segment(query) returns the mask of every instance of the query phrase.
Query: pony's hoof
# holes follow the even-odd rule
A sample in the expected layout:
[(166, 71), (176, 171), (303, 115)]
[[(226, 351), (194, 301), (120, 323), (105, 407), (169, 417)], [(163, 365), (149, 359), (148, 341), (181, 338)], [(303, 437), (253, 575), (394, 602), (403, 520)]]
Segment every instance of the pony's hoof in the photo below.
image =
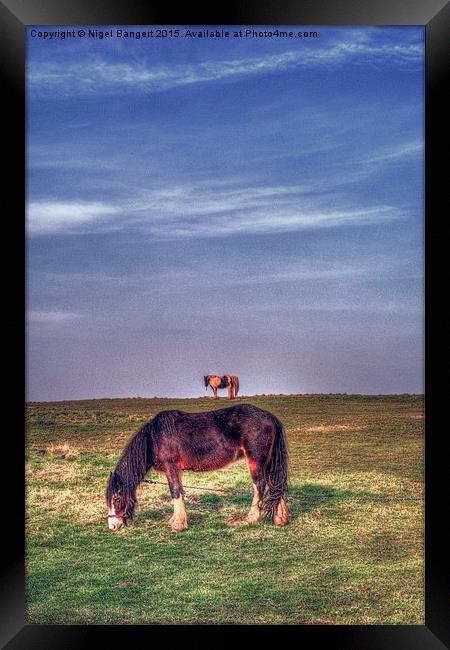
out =
[(256, 518), (251, 518), (247, 517), (246, 520), (249, 525), (255, 525), (260, 523), (261, 521), (260, 517)]
[(281, 498), (279, 503), (274, 514), (273, 522), (275, 526), (280, 527), (287, 525), (289, 522), (289, 515), (284, 498)]
[(289, 524), (289, 518), (275, 518), (274, 521), (274, 525), (277, 527), (281, 527), (285, 526)]

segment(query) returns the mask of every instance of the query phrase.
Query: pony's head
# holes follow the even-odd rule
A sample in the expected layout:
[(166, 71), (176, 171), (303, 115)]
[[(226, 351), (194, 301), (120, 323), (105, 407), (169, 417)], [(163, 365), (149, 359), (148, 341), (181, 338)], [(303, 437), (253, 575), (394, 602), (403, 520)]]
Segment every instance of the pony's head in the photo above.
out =
[(117, 531), (132, 520), (134, 510), (136, 502), (135, 496), (127, 489), (127, 485), (117, 471), (113, 471), (110, 475), (106, 491), (106, 502), (108, 509), (108, 526), (110, 530)]

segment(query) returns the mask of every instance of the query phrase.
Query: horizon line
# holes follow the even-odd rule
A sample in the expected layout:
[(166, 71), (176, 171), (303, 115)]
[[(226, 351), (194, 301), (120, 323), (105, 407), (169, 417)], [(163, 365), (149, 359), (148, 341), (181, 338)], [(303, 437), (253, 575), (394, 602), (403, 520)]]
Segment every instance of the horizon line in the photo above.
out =
[(72, 402), (79, 402), (109, 400), (109, 401), (118, 400), (194, 400), (207, 399), (215, 402), (220, 401), (228, 401), (232, 402), (247, 399), (259, 397), (271, 398), (278, 397), (306, 397), (325, 396), (329, 397), (340, 396), (352, 397), (356, 396), (361, 397), (384, 397), (407, 396), (414, 396), (418, 397), (425, 396), (425, 392), (415, 392), (369, 393), (354, 393), (340, 392), (334, 393), (314, 392), (312, 393), (263, 393), (251, 395), (243, 395), (231, 400), (224, 396), (215, 399), (210, 395), (204, 395), (193, 397), (147, 396), (148, 397), (136, 396), (106, 397), (80, 398), (74, 399), (46, 400), (33, 400), (25, 401), (25, 405), (34, 404), (42, 404)]

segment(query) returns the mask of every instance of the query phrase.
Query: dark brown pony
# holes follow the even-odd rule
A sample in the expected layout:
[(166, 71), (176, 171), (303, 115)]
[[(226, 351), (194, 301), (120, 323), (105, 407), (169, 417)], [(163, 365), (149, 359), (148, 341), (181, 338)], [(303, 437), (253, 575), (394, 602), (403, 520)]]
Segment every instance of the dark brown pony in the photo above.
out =
[(217, 389), (228, 388), (228, 399), (237, 398), (238, 394), (239, 386), (239, 380), (237, 376), (233, 375), (227, 374), (223, 376), (215, 375), (208, 375), (204, 376), (204, 384), (207, 389), (209, 385), (212, 389), (214, 394), (214, 398), (217, 399)]
[(245, 456), (253, 483), (253, 500), (249, 511), (242, 523), (254, 523), (259, 522), (267, 486), (267, 501), (265, 510), (275, 525), (280, 526), (286, 525), (289, 519), (284, 497), (287, 487), (287, 452), (282, 423), (271, 413), (251, 405), (238, 405), (233, 407), (200, 413), (189, 413), (178, 410), (162, 411), (142, 427), (129, 442), (108, 481), (106, 494), (109, 528), (115, 531), (132, 519), (136, 503), (136, 489), (151, 468), (166, 474), (175, 512), (168, 522), (173, 531), (181, 531), (187, 528), (187, 523), (181, 474), (184, 469), (199, 472), (219, 469)]

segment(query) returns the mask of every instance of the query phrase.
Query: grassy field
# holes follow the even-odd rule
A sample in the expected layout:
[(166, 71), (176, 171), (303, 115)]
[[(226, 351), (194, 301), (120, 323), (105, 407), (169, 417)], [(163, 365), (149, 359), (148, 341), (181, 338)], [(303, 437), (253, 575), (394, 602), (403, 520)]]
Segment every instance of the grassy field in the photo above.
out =
[[(228, 526), (228, 517), (245, 513), (250, 505), (251, 482), (244, 460), (214, 473), (184, 473), (189, 529), (175, 534), (166, 525), (172, 509), (167, 486), (142, 484), (134, 524), (115, 534), (108, 531), (104, 498), (106, 481), (128, 439), (159, 410), (177, 408), (193, 412), (229, 406), (226, 400), (196, 399), (121, 399), (27, 404), (27, 599), (29, 624), (424, 624), (423, 505), (423, 398), (419, 396), (312, 395), (308, 396), (260, 396), (238, 400), (268, 409), (284, 422), (290, 454), (289, 504), (292, 520), (289, 526), (279, 529), (268, 523), (252, 526)], [(219, 488), (221, 493), (189, 489), (189, 485)], [(147, 478), (163, 480), (163, 476), (150, 472)]]

